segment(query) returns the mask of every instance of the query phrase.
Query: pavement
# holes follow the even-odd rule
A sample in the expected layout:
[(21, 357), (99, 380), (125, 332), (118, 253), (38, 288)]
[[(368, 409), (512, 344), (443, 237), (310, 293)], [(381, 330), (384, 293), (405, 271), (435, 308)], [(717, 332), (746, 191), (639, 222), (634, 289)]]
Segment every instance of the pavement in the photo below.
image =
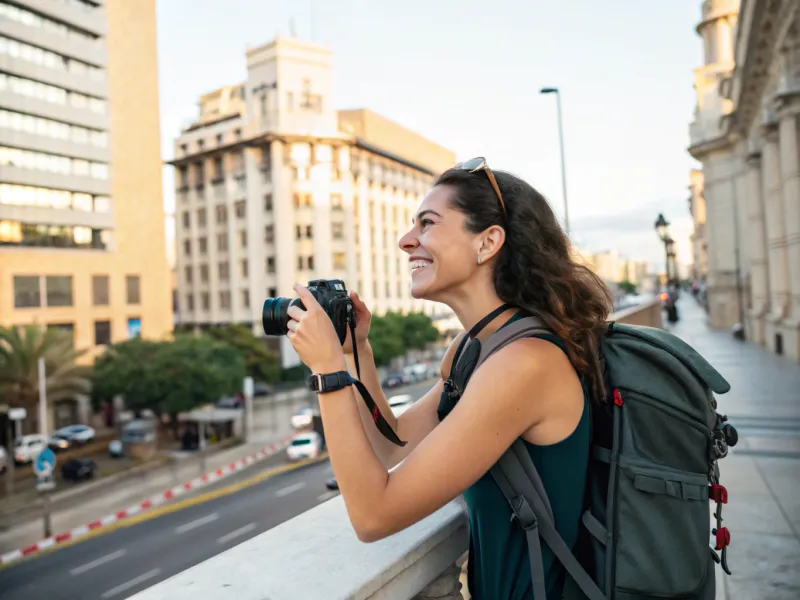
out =
[(62, 548), (0, 570), (0, 596), (5, 600), (31, 600), (41, 598), (52, 600), (122, 599), (130, 596), (300, 514), (337, 494), (326, 489), (324, 483), (333, 476), (330, 462), (325, 461), (309, 464), (250, 485), (245, 482), (242, 488), (230, 493), (109, 532), (68, 547)]
[(797, 600), (800, 596), (800, 365), (753, 344), (736, 340), (729, 331), (716, 331), (708, 327), (705, 312), (687, 292), (679, 300), (680, 321), (673, 325), (665, 323), (665, 328), (688, 342), (716, 368), (731, 384), (731, 391), (717, 397), (719, 413), (726, 414), (739, 433), (739, 442), (720, 463), (720, 481), (728, 490), (728, 503), (723, 508), (724, 524), (732, 533), (727, 562), (733, 574), (729, 577), (717, 568), (717, 600)]

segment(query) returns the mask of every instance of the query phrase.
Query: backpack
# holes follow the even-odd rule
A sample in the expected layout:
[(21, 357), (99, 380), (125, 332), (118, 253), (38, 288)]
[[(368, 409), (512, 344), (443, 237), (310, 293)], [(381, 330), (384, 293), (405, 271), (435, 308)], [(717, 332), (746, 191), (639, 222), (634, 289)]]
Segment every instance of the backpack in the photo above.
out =
[[(534, 465), (521, 439), (517, 440), (489, 471), (511, 506), (512, 517), (526, 533), (535, 600), (546, 600), (541, 548), (542, 539), (567, 571), (564, 599), (625, 600), (676, 598), (714, 600), (716, 562), (730, 575), (726, 558), (731, 535), (722, 524), (721, 508), (727, 501), (727, 490), (719, 483), (718, 462), (737, 441), (736, 431), (717, 410), (714, 394), (725, 394), (731, 386), (698, 352), (679, 338), (661, 329), (610, 322), (601, 344), (607, 394), (606, 403), (591, 403), (591, 433), (592, 439), (581, 533), (575, 549), (570, 549), (557, 532), (547, 495)], [(549, 332), (536, 317), (524, 317), (499, 329), (481, 345), (477, 358), (470, 361), (467, 375), (454, 383), (449, 377), (444, 387), (460, 396), (473, 370), (495, 352), (515, 340)], [(716, 502), (715, 527), (710, 524), (709, 504)], [(461, 362), (461, 344), (451, 371)], [(709, 545), (709, 535), (714, 535), (714, 550)]]

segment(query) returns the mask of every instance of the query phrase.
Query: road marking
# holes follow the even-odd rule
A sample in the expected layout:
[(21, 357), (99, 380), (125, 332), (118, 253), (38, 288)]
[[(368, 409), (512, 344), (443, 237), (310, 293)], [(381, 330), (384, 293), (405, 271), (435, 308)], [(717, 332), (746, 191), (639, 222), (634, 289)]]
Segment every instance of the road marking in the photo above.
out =
[(251, 523), (220, 537), (217, 541), (218, 544), (224, 544), (235, 538), (250, 532), (255, 528), (256, 524), (255, 523)]
[(298, 482), (298, 483), (285, 487), (275, 492), (275, 497), (282, 497), (288, 495), (305, 487), (307, 483), (303, 482)]
[(328, 500), (338, 495), (338, 491), (329, 491), (325, 493), (324, 493), (317, 498), (318, 501), (323, 502)]
[(102, 594), (102, 598), (110, 598), (131, 588), (141, 583), (159, 575), (162, 569), (156, 568), (114, 588), (111, 589)]
[(78, 567), (74, 568), (70, 572), (73, 576), (81, 574), (94, 568), (121, 557), (128, 553), (124, 548), (104, 556)]
[(176, 528), (175, 531), (176, 534), (182, 534), (216, 520), (220, 517), (218, 513), (213, 513), (206, 516), (184, 524)]

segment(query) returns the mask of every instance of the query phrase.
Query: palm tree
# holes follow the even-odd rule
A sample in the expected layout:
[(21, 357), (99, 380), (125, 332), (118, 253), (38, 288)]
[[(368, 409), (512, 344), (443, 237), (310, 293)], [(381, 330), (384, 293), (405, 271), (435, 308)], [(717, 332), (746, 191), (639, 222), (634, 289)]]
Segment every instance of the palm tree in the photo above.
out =
[(47, 401), (51, 403), (90, 393), (90, 368), (77, 364), (78, 359), (85, 354), (85, 350), (75, 350), (71, 335), (56, 328), (43, 329), (38, 323), (21, 326), (0, 327), (0, 395), (10, 407), (24, 407), (28, 414), (27, 421), (38, 428), (39, 385), (38, 380), (38, 360), (44, 356), (45, 364)]

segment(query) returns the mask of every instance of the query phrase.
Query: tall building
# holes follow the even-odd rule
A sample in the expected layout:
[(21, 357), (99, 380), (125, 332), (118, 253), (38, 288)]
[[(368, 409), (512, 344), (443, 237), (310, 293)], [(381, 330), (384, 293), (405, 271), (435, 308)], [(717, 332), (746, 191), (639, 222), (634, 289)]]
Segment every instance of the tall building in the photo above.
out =
[(705, 201), (708, 256), (707, 298), (710, 324), (726, 330), (739, 321), (745, 325), (745, 338), (800, 361), (800, 5), (796, 0), (752, 1), (708, 0), (702, 3), (702, 19), (697, 29), (704, 41), (706, 65), (696, 70), (697, 110), (690, 128), (690, 153), (703, 164), (703, 196)]
[[(435, 305), (411, 298), (407, 257), (396, 245), (409, 226), (415, 209), (436, 175), (456, 162), (452, 152), (368, 110), (336, 111), (333, 102), (333, 64), (330, 49), (292, 38), (280, 38), (246, 52), (247, 80), (203, 95), (199, 101), (199, 116), (175, 141), (176, 192), (175, 227), (179, 323), (200, 328), (235, 322), (249, 324), (257, 335), (263, 335), (260, 318), (265, 297), (294, 296), (291, 284), (316, 278), (339, 279), (358, 291), (374, 312), (421, 310), (432, 315)], [(279, 338), (283, 366), (295, 365), (298, 360), (286, 338)]]
[(690, 275), (695, 280), (706, 282), (708, 275), (708, 247), (706, 231), (706, 204), (703, 192), (703, 170), (692, 169), (690, 173), (690, 186), (689, 209), (692, 217), (693, 229), (691, 236), (692, 255), (693, 261)]
[(38, 323), (71, 331), (77, 347), (91, 349), (89, 360), (107, 344), (138, 335), (155, 338), (171, 333), (170, 278), (166, 257), (160, 162), (155, 9), (154, 0), (96, 1), (0, 0), (0, 325)]

